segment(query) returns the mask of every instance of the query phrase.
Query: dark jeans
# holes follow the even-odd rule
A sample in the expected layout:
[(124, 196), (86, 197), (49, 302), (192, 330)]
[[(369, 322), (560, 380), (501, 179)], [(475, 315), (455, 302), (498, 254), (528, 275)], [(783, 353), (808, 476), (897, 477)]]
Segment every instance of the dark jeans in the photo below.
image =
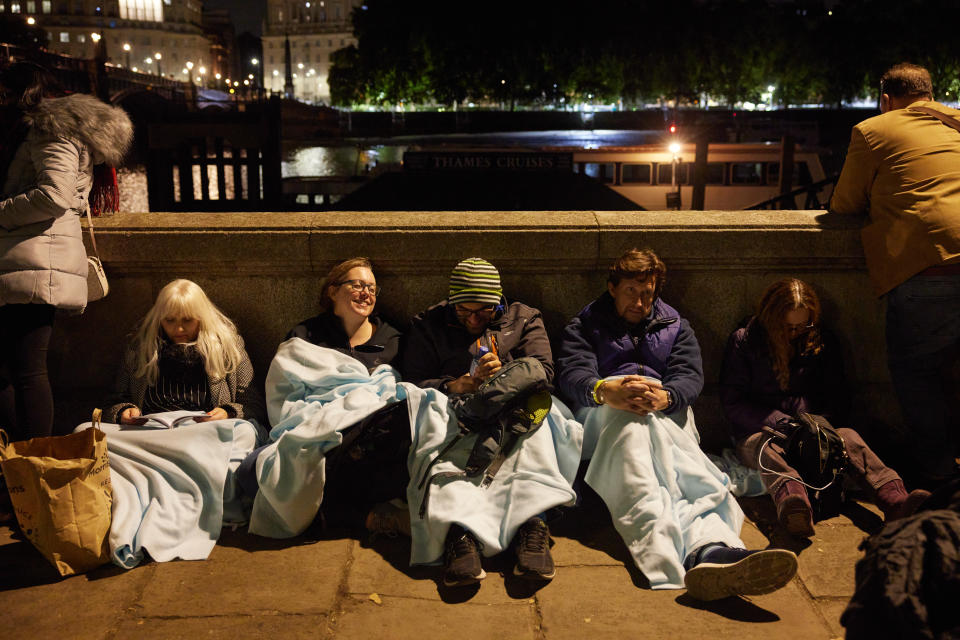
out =
[(53, 398), (47, 370), (47, 356), (54, 318), (55, 307), (43, 304), (7, 304), (0, 307), (0, 427), (6, 430), (12, 440), (20, 440), (51, 435), (53, 423)]
[(958, 386), (951, 372), (960, 350), (960, 275), (925, 276), (917, 275), (887, 293), (887, 311), (886, 328), (888, 364), (896, 393), (901, 406), (905, 425), (913, 435), (911, 456), (913, 464), (920, 475), (929, 478), (942, 478), (952, 474), (956, 467), (954, 460), (957, 454), (957, 408)]

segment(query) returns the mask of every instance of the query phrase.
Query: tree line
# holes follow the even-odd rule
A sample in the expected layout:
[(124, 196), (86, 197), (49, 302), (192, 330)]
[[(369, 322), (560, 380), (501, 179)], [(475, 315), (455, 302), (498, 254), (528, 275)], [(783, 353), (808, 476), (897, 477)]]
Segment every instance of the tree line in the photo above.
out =
[[(707, 96), (728, 105), (765, 98), (780, 106), (817, 103), (839, 106), (842, 102), (875, 94), (880, 74), (895, 62), (910, 61), (930, 69), (938, 97), (954, 101), (960, 89), (960, 49), (952, 45), (960, 18), (960, 4), (954, 0), (842, 0), (829, 8), (821, 2), (750, 0), (512, 0), (369, 0), (351, 16), (358, 45), (335, 51), (329, 78), (333, 103), (342, 106), (414, 104), (448, 106), (470, 103), (505, 106), (560, 107), (571, 104), (620, 102), (627, 108), (661, 100), (699, 106)], [(773, 85), (772, 97), (762, 95)]]

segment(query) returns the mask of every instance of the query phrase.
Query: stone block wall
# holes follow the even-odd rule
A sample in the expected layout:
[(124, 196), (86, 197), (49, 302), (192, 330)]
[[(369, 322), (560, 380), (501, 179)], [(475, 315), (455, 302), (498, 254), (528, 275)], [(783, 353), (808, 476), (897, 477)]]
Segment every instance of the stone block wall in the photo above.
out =
[(605, 288), (606, 269), (624, 249), (651, 246), (668, 265), (663, 297), (689, 319), (702, 346), (707, 388), (695, 407), (698, 423), (708, 442), (721, 442), (725, 427), (718, 407), (715, 388), (726, 337), (751, 310), (763, 288), (777, 278), (794, 275), (812, 283), (822, 297), (825, 321), (839, 333), (845, 347), (847, 375), (856, 391), (856, 406), (889, 422), (897, 407), (890, 395), (884, 353), (882, 303), (870, 292), (856, 223), (832, 224), (810, 211), (671, 212), (548, 212), (272, 213), (127, 213), (96, 219), (96, 236), (112, 288), (108, 298), (91, 304), (85, 315), (59, 319), (49, 362), (58, 402), (58, 425), (77, 424), (101, 400), (111, 385), (125, 338), (152, 303), (160, 288), (175, 277), (194, 279), (239, 327), (261, 380), (277, 345), (294, 324), (316, 313), (319, 284), (332, 263), (361, 254), (373, 260), (378, 283), (384, 288), (377, 309), (399, 327), (412, 315), (446, 296), (449, 271), (462, 257), (482, 256), (500, 268), (507, 297), (542, 309), (548, 330), (555, 340), (568, 319)]

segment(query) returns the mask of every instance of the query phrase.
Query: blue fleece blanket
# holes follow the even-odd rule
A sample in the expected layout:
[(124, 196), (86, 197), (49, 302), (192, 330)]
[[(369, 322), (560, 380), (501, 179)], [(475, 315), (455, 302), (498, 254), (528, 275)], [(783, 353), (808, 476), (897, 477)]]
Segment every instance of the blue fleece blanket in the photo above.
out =
[[(433, 563), (440, 557), (446, 532), (453, 521), (470, 528), (484, 545), (485, 553), (492, 554), (506, 548), (519, 526), (528, 518), (556, 505), (571, 503), (576, 498), (571, 486), (579, 461), (582, 429), (558, 401), (544, 426), (522, 443), (506, 461), (492, 484), (484, 490), (471, 480), (446, 482), (432, 487), (428, 519), (418, 518), (421, 491), (416, 487), (430, 462), (459, 429), (444, 393), (399, 382), (396, 370), (384, 365), (369, 373), (360, 362), (344, 354), (294, 338), (281, 344), (266, 377), (266, 395), (274, 442), (259, 455), (255, 469), (260, 491), (255, 499), (249, 531), (274, 538), (298, 535), (311, 523), (322, 501), (324, 480), (324, 453), (341, 442), (341, 431), (391, 402), (407, 399), (413, 442), (408, 459), (411, 481), (407, 489), (412, 515), (411, 563)], [(433, 468), (433, 473), (452, 470), (464, 461), (475, 437), (469, 437)]]
[[(128, 569), (140, 564), (146, 550), (158, 563), (174, 559), (203, 560), (212, 551), (224, 523), (225, 508), (244, 518), (232, 473), (244, 455), (254, 448), (257, 438), (257, 427), (246, 420), (228, 419), (195, 424), (185, 424), (173, 429), (142, 427), (122, 427), (110, 424), (100, 425), (105, 433), (111, 470), (113, 501), (110, 546), (113, 562)], [(84, 423), (76, 429), (90, 428), (90, 423)]]
[(581, 409), (578, 414), (584, 425), (585, 436), (594, 449), (585, 480), (603, 498), (611, 513), (615, 527), (623, 539), (637, 566), (645, 575), (654, 589), (683, 588), (684, 571), (682, 563), (687, 554), (706, 543), (719, 542), (732, 547), (744, 547), (738, 535), (743, 522), (743, 513), (730, 491), (730, 480), (707, 457), (700, 448), (691, 410), (681, 415), (668, 415), (658, 412), (643, 416), (605, 406)]
[[(445, 538), (451, 524), (457, 523), (470, 530), (480, 542), (483, 555), (490, 556), (507, 549), (519, 527), (528, 519), (556, 506), (574, 504), (576, 496), (572, 486), (580, 460), (583, 431), (566, 406), (556, 398), (545, 422), (536, 432), (525, 437), (507, 458), (489, 486), (481, 487), (481, 478), (432, 481), (426, 519), (418, 516), (423, 491), (418, 486), (431, 462), (460, 430), (445, 395), (433, 389), (424, 390), (405, 384), (412, 423), (417, 425), (408, 462), (411, 479), (407, 494), (412, 516), (411, 564), (435, 564), (440, 562)], [(462, 470), (476, 439), (475, 434), (466, 437), (429, 470), (429, 474)]]
[(256, 474), (259, 490), (254, 500), (248, 531), (265, 537), (284, 538), (299, 535), (312, 522), (322, 501), (325, 478), (325, 453), (342, 442), (341, 431), (397, 399), (397, 371), (386, 365), (380, 366), (371, 375), (358, 360), (337, 351), (317, 346), (298, 338), (293, 338), (281, 344), (269, 368), (265, 384), (268, 415), (273, 428), (269, 436), (273, 442), (259, 454), (256, 464)]

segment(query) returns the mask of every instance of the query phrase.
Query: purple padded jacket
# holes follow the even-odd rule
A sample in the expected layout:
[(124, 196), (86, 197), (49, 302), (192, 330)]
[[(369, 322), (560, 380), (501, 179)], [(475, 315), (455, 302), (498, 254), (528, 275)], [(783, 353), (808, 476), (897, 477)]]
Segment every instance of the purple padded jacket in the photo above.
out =
[(704, 385), (700, 349), (690, 324), (674, 309), (659, 298), (655, 301), (650, 314), (643, 322), (631, 327), (618, 315), (611, 295), (605, 292), (570, 321), (564, 331), (558, 358), (558, 387), (576, 408), (597, 406), (592, 397), (592, 390), (598, 379), (612, 376), (638, 374), (659, 379), (674, 399), (668, 413), (683, 411), (696, 399)]

